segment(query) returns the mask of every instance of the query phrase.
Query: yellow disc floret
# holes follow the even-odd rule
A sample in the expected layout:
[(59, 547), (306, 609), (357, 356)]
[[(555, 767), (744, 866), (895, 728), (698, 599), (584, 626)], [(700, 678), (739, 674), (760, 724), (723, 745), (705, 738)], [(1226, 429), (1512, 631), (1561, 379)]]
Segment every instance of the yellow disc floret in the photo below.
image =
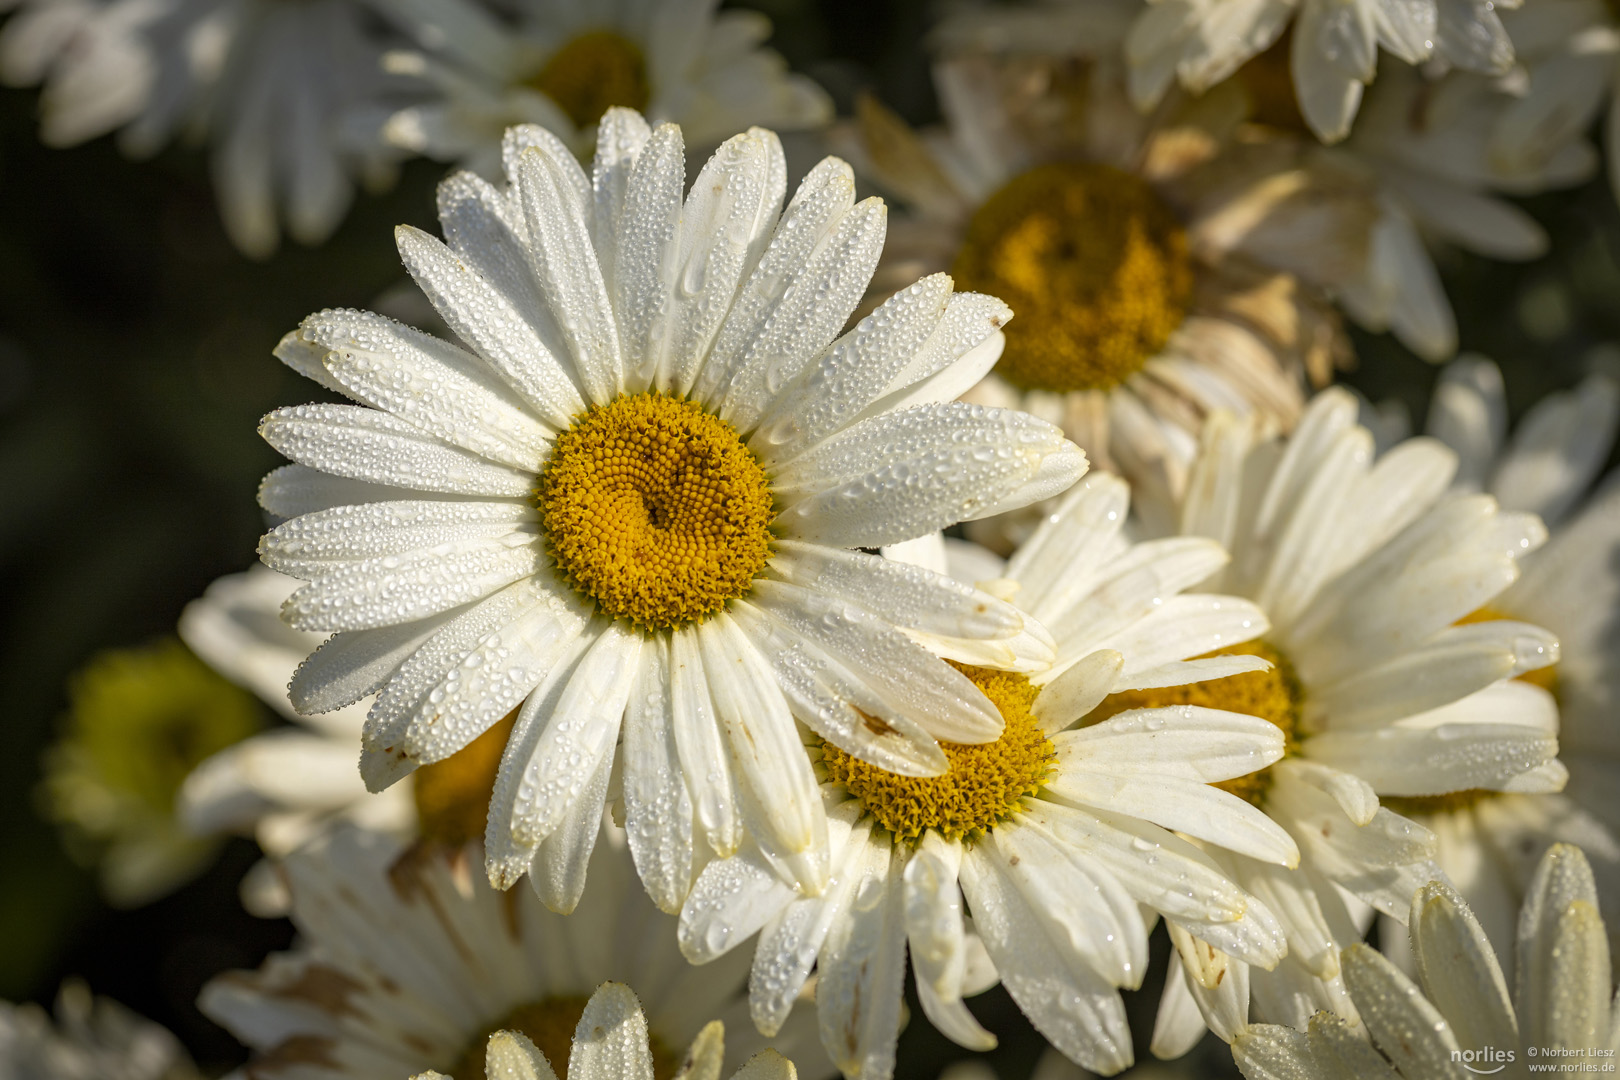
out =
[(611, 31), (601, 30), (583, 34), (564, 44), (526, 84), (548, 96), (581, 128), (595, 124), (607, 109), (618, 106), (644, 111), (651, 97), (645, 60), (640, 48), (624, 37)]
[[(1125, 710), (1192, 705), (1253, 715), (1269, 721), (1283, 731), (1287, 755), (1295, 751), (1303, 698), (1301, 686), (1290, 662), (1280, 651), (1263, 641), (1254, 641), (1214, 651), (1208, 655), (1258, 655), (1272, 663), (1270, 670), (1243, 673), (1219, 679), (1185, 685), (1123, 692), (1111, 695), (1086, 718), (1086, 723), (1097, 723)], [(1258, 805), (1270, 785), (1270, 772), (1268, 768), (1213, 785)]]
[[(487, 1026), (472, 1040), (456, 1063), (450, 1069), (451, 1080), (486, 1080), (485, 1055), (489, 1035), (497, 1031), (515, 1031), (526, 1035), (559, 1074), (565, 1073), (572, 1049), (573, 1038), (589, 999), (583, 995), (558, 995), (518, 1006), (496, 1022)], [(675, 1052), (655, 1033), (649, 1032), (649, 1040), (655, 1080), (671, 1080), (681, 1064), (681, 1055)]]
[(1038, 692), (1023, 675), (953, 663), (995, 703), (1005, 722), (1004, 732), (996, 741), (977, 745), (940, 743), (950, 765), (942, 776), (921, 778), (900, 776), (859, 760), (828, 742), (821, 748), (827, 781), (843, 785), (881, 825), (901, 841), (914, 842), (930, 828), (949, 839), (973, 841), (1010, 816), (1024, 797), (1038, 794), (1053, 765), (1056, 751), (1029, 712)]
[(951, 270), (959, 288), (1000, 296), (1019, 316), (1008, 328), (1006, 347), (996, 371), (1016, 386), (1057, 392), (1110, 388), (1125, 380), (1161, 349), (1188, 312), (1193, 280), (1185, 231), (1169, 207), (1144, 180), (1108, 165), (1075, 162), (1044, 165), (1018, 176), (990, 197), (974, 216)]
[(592, 406), (556, 439), (550, 460), (540, 477), (538, 499), (549, 548), (562, 575), (606, 614), (646, 629), (671, 629), (704, 619), (746, 592), (769, 558), (773, 498), (762, 467), (731, 427), (688, 400), (652, 393), (621, 396), (606, 406)]
[(449, 758), (420, 767), (414, 775), (413, 798), (417, 810), (420, 836), (424, 842), (455, 848), (484, 836), (488, 809), (503, 752), (517, 715), (516, 709)]

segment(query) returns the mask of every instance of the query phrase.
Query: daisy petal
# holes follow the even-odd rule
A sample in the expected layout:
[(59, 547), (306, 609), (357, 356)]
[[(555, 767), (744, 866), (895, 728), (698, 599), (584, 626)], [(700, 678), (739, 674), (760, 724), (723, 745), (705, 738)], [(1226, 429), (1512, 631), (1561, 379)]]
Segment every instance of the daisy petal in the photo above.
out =
[(1402, 972), (1367, 945), (1357, 943), (1344, 950), (1342, 961), (1345, 981), (1363, 1021), (1377, 1046), (1401, 1074), (1463, 1080), (1468, 1075), (1450, 1054), (1460, 1048), (1446, 1020)]
[(517, 527), (537, 520), (533, 509), (510, 503), (490, 502), (454, 504), (432, 501), (400, 501), (340, 507), (309, 513), (279, 525), (260, 540), (260, 555), (266, 566), (308, 581), (344, 566), (383, 556), (401, 555), (424, 548), (466, 540), (491, 540), (513, 533)]
[(887, 841), (874, 839), (867, 842), (865, 866), (854, 870), (858, 879), (848, 917), (836, 921), (820, 956), (816, 1001), (823, 1046), (846, 1075), (891, 1075), (900, 1025), (905, 975), (905, 946), (901, 881), (903, 853), (891, 850)]
[(302, 465), (291, 464), (272, 470), (261, 483), (258, 495), (259, 505), (272, 517), (284, 519), (340, 506), (406, 499), (433, 499), (462, 502), (472, 501), (463, 496), (444, 494), (437, 495), (332, 475)]
[(995, 1036), (983, 1029), (962, 1002), (967, 956), (967, 946), (958, 877), (962, 853), (961, 844), (945, 840), (935, 833), (927, 832), (907, 863), (903, 876), (905, 925), (919, 999), (928, 1018), (946, 1036), (968, 1049), (987, 1051), (998, 1045)]
[(1576, 1048), (1606, 1045), (1609, 1032), (1610, 961), (1607, 938), (1598, 907), (1598, 897), (1590, 865), (1578, 847), (1556, 843), (1542, 859), (1531, 882), (1519, 920), (1517, 957), (1518, 1007), (1522, 1035), (1527, 1045)]
[(1446, 883), (1434, 880), (1414, 895), (1409, 922), (1413, 960), (1429, 1000), (1451, 1021), (1459, 1043), (1471, 1047), (1484, 1047), (1504, 1038), (1511, 1045), (1518, 1041), (1519, 1031), (1512, 1002), (1498, 960), (1481, 927), (1461, 896)]
[(1135, 767), (1154, 776), (1167, 776), (1204, 783), (1214, 783), (1253, 773), (1283, 757), (1284, 735), (1276, 725), (1257, 717), (1198, 706), (1127, 710), (1098, 723), (1053, 737), (1060, 768), (1126, 772)]
[(604, 276), (612, 292), (624, 359), (626, 391), (640, 392), (652, 385), (663, 364), (671, 328), (671, 311), (675, 274), (673, 263), (679, 231), (685, 168), (684, 144), (679, 126), (663, 123), (652, 135), (636, 161), (631, 182), (624, 196), (621, 233), (625, 240), (616, 253), (612, 272), (604, 265)]
[(794, 888), (784, 883), (758, 850), (749, 846), (730, 857), (710, 862), (700, 873), (682, 909), (678, 929), (678, 939), (682, 953), (694, 964), (704, 964), (716, 959), (760, 930), (775, 914), (797, 897)]
[(637, 871), (650, 896), (662, 911), (676, 913), (690, 888), (694, 861), (693, 802), (685, 784), (676, 740), (674, 712), (669, 673), (669, 644), (655, 637), (644, 644), (637, 689), (631, 695), (625, 717), (622, 744), (625, 830)]
[(556, 829), (541, 842), (529, 872), (529, 882), (536, 894), (549, 910), (565, 915), (574, 913), (586, 885), (586, 871), (598, 838), (602, 833), (602, 822), (613, 762), (611, 755), (604, 755), (577, 801), (567, 812)]
[(647, 1025), (638, 1000), (630, 988), (620, 983), (606, 982), (591, 995), (574, 1034), (568, 1066), (568, 1077), (584, 1080), (614, 1080), (651, 1075), (653, 1067)]
[(703, 680), (704, 669), (696, 630), (684, 627), (671, 635), (670, 692), (675, 742), (684, 774), (693, 786), (691, 793), (699, 822), (712, 851), (723, 858), (736, 852), (741, 838), (741, 823), (738, 814), (738, 795), (729, 756), (714, 709), (708, 685)]

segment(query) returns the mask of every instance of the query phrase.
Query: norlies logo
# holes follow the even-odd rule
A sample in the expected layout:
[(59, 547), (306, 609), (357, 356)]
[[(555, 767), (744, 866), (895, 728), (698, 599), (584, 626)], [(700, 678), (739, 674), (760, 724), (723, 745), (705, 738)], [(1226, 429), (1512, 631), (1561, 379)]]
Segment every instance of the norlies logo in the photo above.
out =
[(1452, 1061), (1461, 1064), (1471, 1072), (1482, 1075), (1489, 1075), (1501, 1072), (1510, 1063), (1516, 1060), (1516, 1052), (1512, 1050), (1500, 1050), (1490, 1047), (1477, 1050), (1454, 1050), (1450, 1052)]

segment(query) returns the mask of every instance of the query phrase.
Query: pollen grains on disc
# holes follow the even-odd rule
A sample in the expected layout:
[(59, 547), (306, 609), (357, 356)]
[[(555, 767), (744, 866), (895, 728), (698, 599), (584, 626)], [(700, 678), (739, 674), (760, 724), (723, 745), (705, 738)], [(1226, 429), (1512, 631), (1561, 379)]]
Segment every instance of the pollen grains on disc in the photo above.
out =
[(1043, 165), (1018, 176), (994, 194), (975, 212), (951, 271), (958, 288), (1000, 296), (1016, 313), (996, 372), (1020, 388), (1060, 392), (1111, 388), (1123, 382), (1161, 349), (1186, 316), (1194, 285), (1186, 233), (1176, 215), (1144, 179), (1098, 163), (1069, 162)]
[(651, 97), (645, 59), (640, 49), (632, 42), (614, 31), (598, 30), (579, 35), (560, 47), (539, 71), (526, 81), (526, 85), (546, 95), (562, 109), (578, 127), (587, 127), (596, 123), (609, 108), (622, 106), (644, 112)]
[[(449, 1071), (452, 1080), (486, 1080), (486, 1049), (489, 1036), (498, 1031), (516, 1031), (529, 1038), (555, 1070), (566, 1071), (576, 1030), (589, 1000), (586, 995), (555, 995), (533, 1002), (519, 1005), (497, 1021), (485, 1027), (474, 1037)], [(682, 1056), (659, 1038), (657, 1033), (649, 1032), (649, 1040), (655, 1080), (672, 1080), (682, 1062)], [(492, 1077), (487, 1080), (506, 1080)]]
[(929, 829), (949, 839), (972, 842), (1009, 817), (1022, 799), (1039, 793), (1055, 761), (1055, 750), (1030, 713), (1037, 691), (1023, 675), (951, 662), (995, 703), (1005, 722), (1003, 734), (993, 742), (977, 745), (940, 743), (950, 767), (938, 777), (909, 777), (897, 775), (851, 756), (829, 742), (821, 747), (826, 781), (844, 786), (876, 821), (901, 842), (915, 842)]
[(414, 773), (412, 791), (418, 818), (418, 835), (423, 842), (455, 849), (484, 837), (488, 806), (492, 798), (499, 765), (508, 738), (515, 724), (518, 710), (514, 710), (460, 750), (443, 760), (422, 766)]
[(666, 630), (703, 620), (746, 592), (769, 558), (774, 501), (762, 466), (731, 427), (689, 400), (652, 393), (620, 396), (606, 406), (591, 406), (555, 439), (550, 459), (539, 476), (538, 499), (548, 547), (562, 576), (607, 615), (645, 629)]
[[(1273, 664), (1269, 670), (1249, 672), (1186, 685), (1120, 692), (1109, 696), (1084, 720), (1088, 724), (1095, 724), (1126, 710), (1192, 705), (1257, 716), (1280, 728), (1285, 736), (1285, 757), (1295, 753), (1303, 700), (1302, 688), (1291, 663), (1279, 650), (1262, 641), (1253, 641), (1213, 651), (1205, 656), (1236, 655), (1258, 655)], [(1257, 805), (1270, 787), (1270, 767), (1212, 785)]]

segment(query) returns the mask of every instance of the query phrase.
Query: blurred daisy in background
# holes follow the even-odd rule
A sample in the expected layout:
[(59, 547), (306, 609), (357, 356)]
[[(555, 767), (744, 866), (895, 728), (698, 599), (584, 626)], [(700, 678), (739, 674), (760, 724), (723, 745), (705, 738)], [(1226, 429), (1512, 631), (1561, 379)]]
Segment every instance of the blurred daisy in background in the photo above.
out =
[[(1264, 615), (1243, 599), (1183, 592), (1226, 562), (1219, 545), (1198, 537), (1131, 543), (1123, 537), (1129, 490), (1119, 478), (1096, 473), (1075, 487), (1004, 571), (980, 587), (1017, 603), (1051, 630), (1056, 659), (1035, 666), (920, 631), (914, 636), (947, 657), (997, 705), (1006, 726), (999, 740), (981, 745), (944, 745), (951, 768), (942, 776), (917, 778), (882, 771), (819, 739), (808, 746), (827, 805), (833, 849), (832, 885), (821, 897), (798, 894), (750, 847), (703, 870), (681, 915), (681, 947), (694, 963), (712, 962), (759, 932), (749, 990), (754, 1020), (768, 1034), (783, 1023), (814, 967), (822, 1044), (847, 1077), (880, 1080), (894, 1073), (907, 950), (922, 1008), (935, 1027), (963, 1046), (983, 1051), (997, 1044), (962, 1002), (999, 979), (1039, 1032), (1072, 1061), (1108, 1075), (1132, 1064), (1132, 1046), (1119, 989), (1141, 986), (1151, 920), (1161, 915), (1185, 934), (1263, 967), (1275, 966), (1285, 950), (1276, 916), (1237, 886), (1183, 834), (1279, 867), (1297, 865), (1300, 851), (1282, 829), (1225, 787), (1284, 755), (1284, 733), (1263, 718), (1203, 708), (1149, 709), (1075, 727), (1107, 694), (1267, 669), (1267, 660), (1249, 655), (1186, 659), (1266, 632)], [(936, 539), (895, 552), (947, 569)]]
[(1524, 792), (1557, 791), (1565, 778), (1557, 757), (1558, 708), (1550, 693), (1513, 677), (1557, 661), (1558, 641), (1548, 630), (1515, 620), (1457, 624), (1490, 603), (1520, 576), (1519, 561), (1545, 540), (1545, 528), (1533, 514), (1505, 511), (1485, 494), (1446, 498), (1457, 457), (1434, 439), (1410, 439), (1375, 459), (1370, 431), (1355, 424), (1357, 401), (1347, 391), (1329, 388), (1315, 396), (1294, 434), (1283, 440), (1229, 417), (1212, 418), (1179, 515), (1179, 534), (1212, 537), (1231, 553), (1226, 567), (1200, 586), (1249, 598), (1265, 615), (1271, 628), (1261, 639), (1232, 651), (1265, 656), (1271, 668), (1186, 687), (1118, 694), (1103, 710), (1184, 704), (1252, 713), (1279, 725), (1288, 744), (1284, 760), (1248, 778), (1242, 794), (1287, 830), (1302, 852), (1297, 870), (1217, 851), (1217, 861), (1276, 913), (1288, 935), (1289, 955), (1270, 973), (1180, 938), (1154, 1036), (1155, 1054), (1178, 1057), (1209, 1028), (1228, 1041), (1251, 1015), (1300, 1028), (1320, 1008), (1355, 1017), (1338, 967), (1339, 950), (1361, 939), (1371, 908), (1404, 919), (1413, 891), (1436, 875), (1434, 835), (1379, 804), (1382, 796), (1440, 796), (1472, 789)]
[(556, 134), (584, 159), (596, 144), (597, 123), (608, 108), (623, 107), (642, 112), (651, 123), (676, 122), (693, 145), (709, 145), (755, 124), (786, 131), (822, 126), (833, 118), (832, 101), (812, 79), (789, 71), (781, 56), (762, 45), (771, 33), (770, 20), (756, 11), (716, 11), (718, 0), (604, 0), (587, 4), (558, 0), (513, 0), (504, 14), (471, 0), (381, 0), (375, 8), (418, 43), (417, 51), (396, 50), (386, 58), (390, 71), (420, 78), (426, 100), (399, 110), (386, 122), (385, 137), (399, 148), (463, 166), (494, 180), (501, 174), (501, 140), (508, 126), (535, 122)]
[[(341, 820), (398, 836), (414, 836), (417, 827), (412, 778), (381, 794), (369, 794), (355, 767), (366, 709), (359, 703), (324, 714), (304, 717), (291, 707), (287, 687), (299, 664), (324, 642), (326, 635), (294, 630), (281, 621), (279, 609), (301, 582), (257, 565), (248, 572), (221, 577), (183, 611), (177, 630), (191, 650), (226, 678), (252, 692), (294, 726), (282, 726), (235, 743), (206, 759), (187, 776), (179, 794), (178, 813), (186, 828), (200, 835), (224, 832), (251, 834), (268, 857), (282, 857)], [(244, 902), (257, 914), (281, 914), (286, 901), (278, 876), (262, 863), (244, 884)], [(476, 831), (454, 837), (455, 846), (482, 834), (482, 805)]]
[(177, 640), (167, 639), (145, 647), (110, 650), (97, 655), (75, 674), (68, 686), (69, 707), (59, 739), (46, 751), (39, 794), (44, 814), (62, 826), (64, 842), (77, 861), (96, 868), (102, 895), (116, 907), (135, 907), (161, 897), (206, 870), (220, 847), (221, 837), (195, 834), (181, 823), (176, 811), (179, 792), (188, 774), (208, 757), (256, 733), (264, 721), (255, 699), (210, 670)]
[[(1500, 196), (1523, 195), (1570, 186), (1590, 177), (1597, 160), (1583, 128), (1561, 122), (1540, 125), (1534, 153), (1503, 154), (1503, 133), (1524, 106), (1513, 82), (1457, 70), (1436, 79), (1399, 60), (1385, 59), (1352, 128), (1346, 125), (1332, 148), (1320, 145), (1294, 80), (1301, 65), (1289, 55), (1301, 40), (1291, 34), (1277, 39), (1295, 8), (1289, 4), (1262, 6), (1239, 0), (1192, 4), (1177, 0), (1146, 4), (1130, 2), (1040, 4), (1016, 14), (968, 7), (942, 22), (935, 34), (936, 47), (952, 53), (988, 53), (1015, 62), (1094, 57), (1107, 47), (1118, 63), (1137, 60), (1136, 39), (1154, 21), (1222, 15), (1263, 18), (1272, 29), (1260, 38), (1219, 37), (1222, 47), (1240, 47), (1244, 61), (1187, 87), (1211, 102), (1242, 96), (1247, 123), (1237, 130), (1224, 157), (1237, 185), (1268, 176), (1248, 207), (1276, 201), (1280, 211), (1264, 217), (1240, 207), (1204, 227), (1262, 260), (1325, 291), (1358, 323), (1374, 331), (1389, 331), (1426, 360), (1444, 360), (1456, 350), (1456, 321), (1430, 251), (1447, 243), (1493, 258), (1524, 260), (1544, 254), (1547, 236), (1529, 215)], [(1184, 110), (1167, 81), (1153, 97), (1152, 117)], [(1446, 4), (1439, 8), (1494, 24), (1493, 4)], [(1125, 41), (1121, 22), (1128, 16), (1141, 20)], [(1316, 62), (1306, 68), (1330, 73), (1332, 64)], [(1452, 30), (1467, 25), (1447, 17)]]
[[(504, 1030), (491, 1034), (485, 1049), (484, 1076), (511, 1080), (627, 1080), (655, 1080), (668, 1074), (670, 1062), (656, 1059), (645, 1017), (633, 990), (619, 983), (607, 982), (597, 989), (585, 1005), (560, 1074), (540, 1048), (520, 1032)], [(720, 1077), (722, 1068), (724, 1029), (720, 1021), (711, 1021), (698, 1035), (683, 1057), (680, 1076)], [(791, 1062), (772, 1050), (764, 1050), (731, 1075), (732, 1080), (794, 1080), (797, 1074)], [(456, 1080), (433, 1071), (420, 1074), (412, 1080)]]
[(357, 178), (374, 187), (390, 183), (399, 153), (374, 137), (383, 106), (397, 85), (380, 67), (387, 36), (358, 0), (13, 0), (20, 9), (0, 31), (0, 77), (13, 86), (43, 82), (41, 136), (52, 145), (68, 146), (117, 130), (120, 148), (133, 157), (150, 157), (178, 136), (209, 143), (211, 171), (226, 231), (239, 250), (257, 259), (274, 253), (283, 226), (299, 243), (320, 244), (332, 233), (350, 206)]
[(264, 509), (286, 520), (262, 540), (261, 556), (270, 567), (309, 581), (282, 609), (293, 628), (337, 633), (294, 676), (293, 707), (317, 714), (378, 693), (363, 732), (362, 774), (374, 791), (455, 753), (511, 715), (486, 835), (490, 878), (507, 888), (524, 875), (557, 911), (574, 907), (623, 734), (623, 793), (632, 847), (649, 891), (673, 911), (708, 854), (731, 855), (746, 832), (812, 893), (827, 885), (826, 819), (793, 717), (875, 764), (922, 776), (946, 767), (936, 740), (993, 741), (1001, 718), (979, 689), (891, 626), (894, 621), (1040, 649), (1015, 609), (940, 577), (907, 573), (852, 548), (890, 544), (1061, 493), (1085, 470), (1085, 456), (1056, 428), (1030, 416), (951, 401), (994, 363), (1008, 309), (992, 296), (955, 294), (943, 274), (921, 281), (839, 338), (883, 247), (885, 212), (880, 199), (856, 204), (849, 166), (830, 158), (811, 170), (784, 212), (785, 166), (778, 139), (760, 128), (729, 140), (704, 167), (686, 200), (682, 129), (615, 109), (606, 117), (590, 178), (559, 138), (534, 125), (507, 133), (505, 190), (462, 172), (439, 189), (447, 244), (408, 226), (396, 232), (403, 261), (466, 349), (366, 312), (321, 311), (281, 341), (277, 356), (324, 387), (362, 403), (281, 408), (262, 421), (264, 438), (297, 463), (272, 473), (260, 491)]
[(1496, 951), (1466, 901), (1442, 880), (1431, 881), (1413, 896), (1410, 908), (1410, 952), (1416, 961), (1417, 984), (1366, 943), (1346, 947), (1342, 957), (1346, 985), (1372, 1045), (1344, 1017), (1321, 1013), (1311, 1018), (1308, 1031), (1262, 1023), (1238, 1032), (1233, 1042), (1233, 1056), (1248, 1080), (1280, 1080), (1284, 1077), (1369, 1076), (1423, 1080), (1507, 1071), (1510, 1076), (1526, 1075), (1538, 1063), (1552, 1071), (1602, 1072), (1620, 1049), (1620, 1029), (1613, 1024), (1620, 1002), (1612, 999), (1611, 955), (1592, 873), (1579, 848), (1558, 843), (1540, 859), (1517, 919), (1517, 976), (1512, 994)]
[(1399, 810), (1432, 829), (1439, 840), (1437, 861), (1467, 900), (1477, 920), (1504, 956), (1530, 876), (1545, 849), (1556, 840), (1580, 845), (1593, 869), (1610, 927), (1620, 924), (1620, 726), (1615, 713), (1620, 701), (1620, 492), (1614, 475), (1592, 487), (1612, 449), (1620, 416), (1620, 384), (1606, 374), (1593, 374), (1572, 390), (1545, 396), (1526, 412), (1509, 439), (1502, 373), (1492, 361), (1470, 356), (1450, 364), (1442, 373), (1431, 402), (1427, 431), (1454, 449), (1460, 462), (1452, 490), (1491, 493), (1504, 509), (1539, 514), (1549, 530), (1548, 543), (1524, 559), (1521, 579), (1469, 616), (1470, 621), (1515, 620), (1544, 626), (1558, 636), (1558, 663), (1519, 676), (1556, 696), (1559, 712), (1560, 772), (1567, 770), (1570, 780), (1560, 793), (1525, 795), (1482, 789), (1398, 802)]
[[(1277, 265), (1335, 261), (1340, 248), (1361, 242), (1354, 226), (1335, 233), (1297, 227), (1313, 219), (1312, 202), (1333, 197), (1333, 179), (1300, 169), (1281, 173), (1268, 160), (1251, 169), (1227, 153), (1242, 108), (1238, 100), (1178, 103), (1149, 118), (1139, 115), (1126, 97), (1117, 59), (1067, 63), (977, 55), (936, 63), (933, 73), (948, 126), (919, 134), (871, 99), (860, 105), (853, 148), (859, 166), (908, 208), (895, 222), (873, 292), (879, 298), (922, 272), (949, 270), (959, 287), (1000, 295), (1019, 316), (1006, 330), (1007, 346), (994, 372), (964, 399), (1026, 409), (1061, 426), (1100, 466), (1116, 470), (1165, 501), (1180, 491), (1203, 418), (1216, 409), (1262, 416), (1287, 429), (1298, 418), (1306, 380), (1326, 382), (1349, 349), (1326, 297)], [(980, 529), (974, 537), (1006, 546), (1008, 539)]]
[(177, 1038), (166, 1029), (139, 1016), (109, 998), (94, 996), (84, 983), (72, 979), (62, 985), (57, 996), (54, 1018), (37, 1005), (0, 1002), (0, 1074), (11, 1080), (199, 1080), (200, 1075)]
[[(398, 841), (345, 826), (318, 838), (277, 865), (292, 896), (290, 916), (301, 937), (292, 951), (271, 955), (256, 972), (226, 972), (204, 987), (198, 1006), (255, 1052), (248, 1075), (269, 1077), (292, 1068), (299, 1077), (407, 1077), (432, 1068), (458, 1078), (479, 1077), (492, 1031), (520, 1032), (551, 1062), (568, 1062), (572, 1040), (591, 995), (608, 979), (632, 987), (644, 1010), (655, 1074), (672, 1077), (693, 1039), (713, 1040), (704, 1026), (718, 1018), (729, 1035), (726, 1055), (735, 1066), (766, 1045), (748, 1024), (744, 959), (701, 970), (688, 966), (675, 946), (675, 919), (657, 911), (639, 886), (621, 835), (596, 846), (587, 901), (568, 918), (548, 912), (528, 891), (500, 894), (483, 881), (479, 848), (420, 850), (401, 861)], [(831, 1074), (815, 1041), (813, 1016), (802, 1008), (772, 1044), (797, 1062), (809, 1080)]]

